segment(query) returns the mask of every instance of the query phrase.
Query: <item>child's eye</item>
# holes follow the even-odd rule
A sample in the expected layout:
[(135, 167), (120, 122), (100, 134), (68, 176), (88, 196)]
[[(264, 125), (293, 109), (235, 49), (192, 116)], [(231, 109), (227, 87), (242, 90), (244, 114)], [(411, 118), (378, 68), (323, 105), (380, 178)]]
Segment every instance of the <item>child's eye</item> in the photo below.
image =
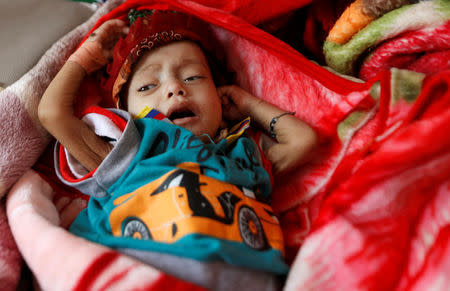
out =
[(156, 88), (156, 84), (149, 84), (144, 86), (143, 86), (138, 89), (138, 92), (143, 92), (154, 88), (155, 86)]
[(195, 76), (191, 76), (183, 80), (186, 82), (191, 82), (199, 79), (203, 79), (205, 77), (201, 76), (197, 76), (197, 75)]

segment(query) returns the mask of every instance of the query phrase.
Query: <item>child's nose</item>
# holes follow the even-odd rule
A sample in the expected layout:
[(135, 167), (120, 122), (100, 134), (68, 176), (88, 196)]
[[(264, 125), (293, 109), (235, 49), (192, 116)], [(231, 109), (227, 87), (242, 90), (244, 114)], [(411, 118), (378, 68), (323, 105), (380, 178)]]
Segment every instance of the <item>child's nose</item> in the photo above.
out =
[(178, 81), (175, 81), (170, 84), (168, 88), (167, 97), (180, 96), (186, 96), (186, 91), (182, 84)]

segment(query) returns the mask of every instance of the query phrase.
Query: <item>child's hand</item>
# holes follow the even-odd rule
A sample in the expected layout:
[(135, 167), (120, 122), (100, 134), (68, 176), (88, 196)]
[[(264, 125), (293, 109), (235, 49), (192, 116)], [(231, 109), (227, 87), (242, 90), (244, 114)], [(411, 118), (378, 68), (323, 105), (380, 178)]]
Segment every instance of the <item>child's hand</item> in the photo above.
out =
[(312, 127), (286, 111), (270, 103), (256, 97), (237, 86), (225, 86), (218, 88), (218, 94), (222, 98), (223, 110), (223, 114), (226, 119), (232, 120), (246, 116), (250, 116), (253, 122), (266, 131), (270, 135), (261, 135), (262, 139), (261, 147), (272, 166), (274, 174), (281, 174), (293, 169), (305, 162), (311, 157), (311, 152), (318, 142), (317, 135)]
[(97, 42), (101, 45), (103, 55), (107, 60), (112, 58), (113, 53), (113, 49), (118, 40), (122, 37), (127, 35), (129, 31), (129, 27), (127, 27), (125, 22), (121, 20), (117, 19), (112, 19), (105, 22), (96, 29), (89, 37), (86, 42), (92, 41)]
[(124, 21), (117, 19), (113, 19), (105, 22), (93, 32), (91, 34), (87, 40), (81, 45), (75, 53), (70, 56), (68, 60), (78, 64), (89, 74), (99, 69), (107, 64), (112, 57), (113, 53), (113, 49), (118, 40), (129, 32), (129, 30)]
[(232, 121), (240, 120), (244, 118), (249, 116), (250, 110), (250, 106), (256, 106), (261, 100), (251, 94), (238, 86), (234, 85), (224, 86), (218, 88), (218, 94), (222, 101), (222, 105), (223, 113), (225, 119)]

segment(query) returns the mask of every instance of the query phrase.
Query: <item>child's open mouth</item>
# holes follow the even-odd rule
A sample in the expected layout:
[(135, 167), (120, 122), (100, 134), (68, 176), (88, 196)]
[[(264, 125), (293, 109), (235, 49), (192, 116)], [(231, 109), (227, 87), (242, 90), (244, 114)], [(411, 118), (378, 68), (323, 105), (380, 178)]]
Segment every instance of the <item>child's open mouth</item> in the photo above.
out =
[(192, 121), (198, 118), (194, 112), (188, 109), (180, 109), (182, 110), (178, 110), (170, 114), (169, 118), (174, 124), (179, 125), (183, 125)]

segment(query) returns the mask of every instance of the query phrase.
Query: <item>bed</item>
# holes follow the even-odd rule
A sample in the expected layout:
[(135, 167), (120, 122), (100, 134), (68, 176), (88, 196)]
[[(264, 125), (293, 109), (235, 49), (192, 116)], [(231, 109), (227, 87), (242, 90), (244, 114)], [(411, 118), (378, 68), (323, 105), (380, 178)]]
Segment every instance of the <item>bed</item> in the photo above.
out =
[[(413, 26), (383, 36), (361, 49), (355, 60), (345, 61), (350, 70), (323, 61), (331, 59), (319, 49), (331, 27), (350, 1), (284, 1), (275, 6), (272, 1), (169, 1), (147, 1), (148, 8), (163, 7), (190, 13), (210, 23), (216, 38), (225, 49), (228, 69), (234, 72), (237, 83), (257, 96), (290, 111), (297, 111), (297, 115), (316, 129), (320, 137), (320, 145), (310, 163), (275, 182), (272, 205), (283, 229), (287, 260), (292, 268), (279, 289), (290, 290), (448, 290), (450, 283), (450, 139), (450, 75), (444, 61), (448, 50), (444, 42), (415, 51), (409, 51), (409, 63), (398, 55), (405, 54), (395, 43), (416, 38), (415, 31), (436, 38), (448, 36), (449, 1), (428, 1), (409, 5), (427, 5), (441, 13), (437, 22)], [(142, 3), (138, 0), (109, 0), (97, 6), (68, 2), (87, 13), (59, 33), (61, 38), (48, 39), (53, 45), (47, 50), (35, 52), (42, 58), (32, 60), (3, 84), (5, 88), (0, 94), (0, 117), (2, 128), (0, 139), (0, 194), (3, 198), (0, 211), (0, 226), (2, 232), (0, 262), (0, 290), (15, 290), (19, 285), (23, 259), (33, 276), (37, 290), (205, 290), (203, 286), (178, 278), (115, 251), (72, 235), (66, 229), (77, 213), (87, 205), (81, 194), (55, 186), (48, 155), (52, 140), (37, 120), (37, 104), (48, 83), (87, 33), (109, 18), (122, 17), (125, 10)], [(377, 58), (377, 50), (387, 50), (383, 46), (397, 47), (400, 52), (386, 61), (373, 62), (370, 57)], [(426, 61), (418, 58), (436, 53), (441, 62), (431, 70), (427, 70)], [(396, 24), (403, 15), (395, 8), (389, 17)], [(347, 57), (350, 44), (334, 47), (337, 56), (342, 50)], [(364, 38), (364, 32), (377, 30), (368, 26), (352, 39)], [(216, 290), (228, 290), (234, 286), (230, 281), (228, 286), (219, 286)], [(361, 64), (361, 55), (367, 57)]]

